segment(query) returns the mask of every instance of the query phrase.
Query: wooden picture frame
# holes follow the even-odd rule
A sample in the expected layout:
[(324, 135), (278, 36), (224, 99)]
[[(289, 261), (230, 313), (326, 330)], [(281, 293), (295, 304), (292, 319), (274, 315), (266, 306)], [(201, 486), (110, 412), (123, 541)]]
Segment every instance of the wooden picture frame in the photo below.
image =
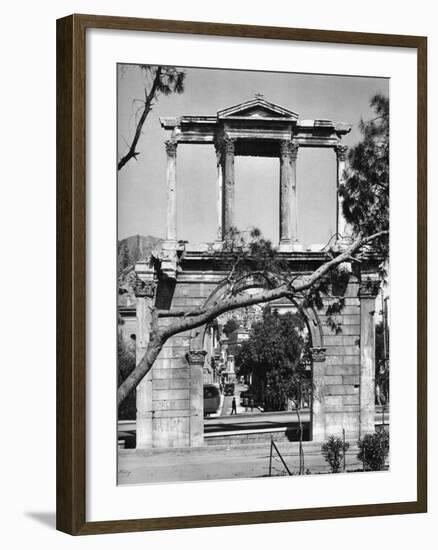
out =
[[(426, 273), (427, 173), (427, 41), (426, 37), (210, 23), (85, 15), (71, 15), (57, 21), (57, 529), (74, 535), (280, 522), (426, 512), (427, 508), (427, 368), (427, 277)], [(417, 167), (417, 204), (418, 226), (417, 255), (417, 305), (418, 311), (417, 376), (417, 500), (406, 502), (264, 511), (90, 522), (86, 521), (86, 307), (86, 210), (86, 154), (85, 139), (86, 119), (85, 96), (86, 62), (86, 31), (90, 28), (250, 38), (412, 48), (417, 51)]]

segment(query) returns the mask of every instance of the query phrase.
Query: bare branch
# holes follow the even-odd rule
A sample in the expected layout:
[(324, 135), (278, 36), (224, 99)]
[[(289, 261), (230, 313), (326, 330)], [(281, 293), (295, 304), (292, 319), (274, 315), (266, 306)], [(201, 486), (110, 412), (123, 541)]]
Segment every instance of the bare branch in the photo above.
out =
[(140, 138), (143, 126), (152, 106), (152, 101), (157, 91), (161, 77), (162, 70), (162, 66), (158, 66), (155, 75), (151, 89), (148, 94), (145, 88), (145, 98), (143, 110), (140, 118), (137, 124), (133, 140), (128, 151), (118, 162), (118, 171), (132, 158), (136, 159), (139, 154), (136, 150), (137, 145)]

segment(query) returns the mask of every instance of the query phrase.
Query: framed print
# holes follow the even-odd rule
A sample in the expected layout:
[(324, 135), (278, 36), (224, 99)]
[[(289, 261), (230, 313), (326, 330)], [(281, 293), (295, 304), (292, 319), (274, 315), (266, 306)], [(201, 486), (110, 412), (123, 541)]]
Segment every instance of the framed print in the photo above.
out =
[(78, 15), (57, 21), (57, 529), (74, 535), (425, 512), (427, 508), (426, 247), (427, 86), (425, 37)]

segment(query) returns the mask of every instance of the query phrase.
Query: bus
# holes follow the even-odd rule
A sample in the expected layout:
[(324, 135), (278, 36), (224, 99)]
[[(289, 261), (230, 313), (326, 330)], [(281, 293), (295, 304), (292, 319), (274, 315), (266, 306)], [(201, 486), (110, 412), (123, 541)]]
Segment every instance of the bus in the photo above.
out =
[(210, 414), (214, 414), (218, 412), (220, 405), (220, 391), (217, 385), (211, 384), (204, 384), (203, 388), (204, 406), (204, 416), (208, 416)]

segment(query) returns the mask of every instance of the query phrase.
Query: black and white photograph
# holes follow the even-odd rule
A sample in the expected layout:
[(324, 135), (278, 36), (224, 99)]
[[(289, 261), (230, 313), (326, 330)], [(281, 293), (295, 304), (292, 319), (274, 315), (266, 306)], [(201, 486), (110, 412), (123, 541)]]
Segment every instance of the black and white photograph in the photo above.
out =
[(389, 133), (390, 79), (369, 75), (349, 76), (121, 63), (117, 64), (117, 233), (117, 336), (117, 411), (118, 485), (129, 485), (366, 472), (370, 476), (390, 469), (390, 356)]

